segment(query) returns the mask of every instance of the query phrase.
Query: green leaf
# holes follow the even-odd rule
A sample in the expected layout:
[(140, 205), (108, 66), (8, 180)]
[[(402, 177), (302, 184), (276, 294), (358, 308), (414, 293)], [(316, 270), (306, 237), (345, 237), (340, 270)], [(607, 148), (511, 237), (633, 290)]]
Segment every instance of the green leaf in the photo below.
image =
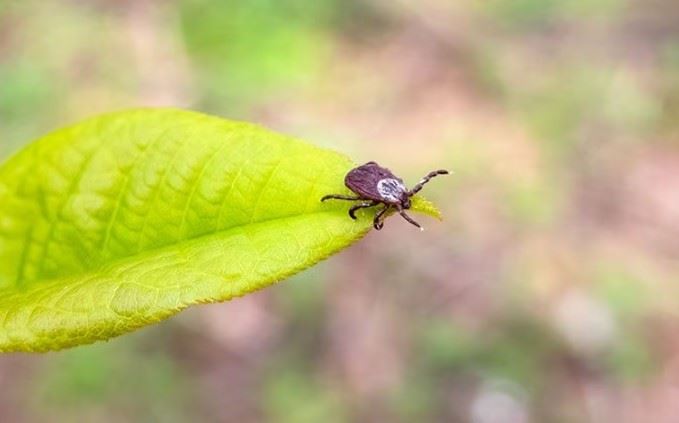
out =
[[(327, 193), (347, 193), (342, 178), (355, 164), (343, 155), (313, 146), (248, 123), (235, 122), (186, 111), (167, 109), (141, 109), (100, 116), (52, 133), (34, 142), (0, 167), (0, 351), (45, 351), (106, 339), (164, 319), (193, 304), (222, 301), (261, 289), (316, 263), (364, 236), (371, 227), (370, 211), (360, 212), (357, 222), (347, 217), (347, 202), (319, 202)], [(415, 200), (416, 208), (435, 216), (438, 212), (426, 200)]]

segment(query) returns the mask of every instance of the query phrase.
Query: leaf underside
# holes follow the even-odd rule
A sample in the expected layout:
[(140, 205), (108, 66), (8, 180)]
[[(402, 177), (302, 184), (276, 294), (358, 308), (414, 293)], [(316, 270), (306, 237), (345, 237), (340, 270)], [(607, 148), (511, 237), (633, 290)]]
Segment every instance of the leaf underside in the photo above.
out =
[[(224, 301), (267, 286), (308, 267), (360, 239), (372, 228), (371, 211), (362, 212), (356, 222), (347, 217), (347, 202), (319, 202), (327, 193), (347, 193), (342, 178), (355, 164), (345, 156), (246, 123), (229, 121), (193, 112), (170, 109), (139, 109), (100, 116), (52, 133), (31, 144), (0, 167), (0, 351), (46, 351), (106, 339), (164, 319), (193, 304)], [(415, 196), (413, 209), (438, 217), (438, 210), (427, 201)]]

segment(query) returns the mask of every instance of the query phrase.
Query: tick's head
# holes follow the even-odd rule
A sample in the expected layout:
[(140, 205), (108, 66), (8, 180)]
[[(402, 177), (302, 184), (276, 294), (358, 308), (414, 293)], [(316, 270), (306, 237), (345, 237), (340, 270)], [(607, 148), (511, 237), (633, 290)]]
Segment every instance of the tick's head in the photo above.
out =
[(410, 196), (406, 195), (405, 194), (402, 198), (401, 203), (402, 208), (405, 209), (410, 209), (411, 207), (411, 201)]

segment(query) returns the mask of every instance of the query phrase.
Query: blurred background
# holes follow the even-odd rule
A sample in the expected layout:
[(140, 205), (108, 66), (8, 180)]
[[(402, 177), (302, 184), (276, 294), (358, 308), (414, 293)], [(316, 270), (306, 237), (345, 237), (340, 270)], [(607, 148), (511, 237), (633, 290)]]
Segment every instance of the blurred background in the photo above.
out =
[(44, 355), (13, 354), (0, 356), (0, 419), (4, 422), (551, 422), (679, 422), (679, 3), (675, 0), (213, 0), (0, 0), (0, 160), (51, 129), (98, 113), (143, 105), (173, 105), (254, 122), (347, 153), (358, 162), (378, 160), (412, 184), (430, 169), (449, 168), (455, 173), (428, 184), (425, 195), (439, 204), (446, 219), (441, 223), (420, 217), (427, 230), (422, 234), (397, 217), (350, 249), (274, 287), (227, 303), (196, 307), (158, 325), (107, 342)]

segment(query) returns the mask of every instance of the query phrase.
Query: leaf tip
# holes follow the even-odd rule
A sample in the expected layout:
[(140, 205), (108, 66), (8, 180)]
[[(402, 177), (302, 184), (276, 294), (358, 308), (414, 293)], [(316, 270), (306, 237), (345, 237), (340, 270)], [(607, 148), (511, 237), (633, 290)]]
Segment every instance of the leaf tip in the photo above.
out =
[(428, 215), (442, 221), (442, 215), (439, 209), (430, 201), (420, 196), (416, 196), (412, 198), (412, 204), (411, 209), (416, 212)]

